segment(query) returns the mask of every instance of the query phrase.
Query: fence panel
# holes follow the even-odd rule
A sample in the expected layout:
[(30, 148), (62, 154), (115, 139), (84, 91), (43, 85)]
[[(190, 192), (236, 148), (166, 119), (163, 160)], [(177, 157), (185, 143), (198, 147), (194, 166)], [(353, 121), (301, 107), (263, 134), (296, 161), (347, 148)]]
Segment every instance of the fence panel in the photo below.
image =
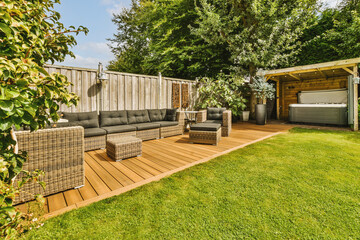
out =
[(180, 106), (182, 106), (181, 90), (183, 85), (187, 85), (189, 97), (189, 105), (188, 109), (193, 109), (195, 98), (197, 95), (194, 86), (194, 81), (167, 77), (142, 75), (118, 72), (110, 71), (105, 71), (108, 79), (102, 84), (97, 84), (97, 69), (92, 69), (60, 66), (54, 65), (46, 65), (45, 68), (49, 73), (58, 72), (66, 76), (73, 85), (69, 87), (69, 90), (79, 96), (80, 100), (77, 106), (69, 107), (65, 105), (60, 105), (60, 111), (75, 112), (101, 111), (116, 110), (135, 110), (144, 109), (173, 108), (173, 94), (172, 90), (174, 82), (180, 84)]

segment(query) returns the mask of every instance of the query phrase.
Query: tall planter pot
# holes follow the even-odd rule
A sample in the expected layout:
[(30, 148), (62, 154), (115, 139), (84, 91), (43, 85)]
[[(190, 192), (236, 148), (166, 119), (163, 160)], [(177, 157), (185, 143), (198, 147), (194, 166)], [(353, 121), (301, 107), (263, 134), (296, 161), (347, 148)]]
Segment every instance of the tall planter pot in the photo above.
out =
[(267, 109), (266, 104), (256, 104), (255, 109), (255, 114), (256, 124), (261, 125), (265, 125), (266, 123), (267, 113)]

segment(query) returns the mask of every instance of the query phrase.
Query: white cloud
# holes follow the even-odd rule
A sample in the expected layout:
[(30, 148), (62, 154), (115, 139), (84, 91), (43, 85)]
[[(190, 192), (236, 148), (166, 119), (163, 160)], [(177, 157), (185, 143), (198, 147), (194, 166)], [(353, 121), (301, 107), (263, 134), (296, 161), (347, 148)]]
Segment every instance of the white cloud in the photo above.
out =
[(76, 57), (75, 59), (68, 56), (64, 62), (57, 62), (54, 64), (59, 65), (77, 67), (81, 67), (88, 68), (97, 69), (98, 63), (102, 62), (104, 66), (108, 65), (110, 60), (115, 59), (110, 49), (107, 44), (108, 43), (102, 42), (86, 42), (88, 43), (83, 43), (76, 46), (72, 49)]
[(108, 6), (110, 6), (105, 10), (112, 16), (113, 14), (117, 14), (121, 12), (121, 11), (125, 6), (123, 2), (123, 0), (101, 0), (101, 4)]
[(65, 61), (63, 62), (57, 62), (53, 64), (58, 65), (74, 67), (79, 67), (86, 68), (97, 69), (98, 64), (99, 62), (103, 62), (104, 64), (104, 61), (101, 61), (101, 59), (90, 57), (83, 57), (79, 55), (75, 55), (76, 58), (66, 57)]
[(90, 52), (95, 54), (99, 54), (103, 56), (107, 56), (112, 57), (112, 54), (110, 49), (107, 43), (105, 42), (88, 42), (80, 45), (76, 46), (76, 50)]

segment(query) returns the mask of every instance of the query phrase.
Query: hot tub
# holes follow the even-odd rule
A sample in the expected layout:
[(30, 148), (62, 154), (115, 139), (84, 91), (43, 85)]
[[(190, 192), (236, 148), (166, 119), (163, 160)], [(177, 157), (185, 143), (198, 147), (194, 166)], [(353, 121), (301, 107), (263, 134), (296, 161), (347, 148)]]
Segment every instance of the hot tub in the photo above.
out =
[(347, 104), (289, 104), (289, 122), (304, 123), (326, 124), (339, 125), (347, 125)]

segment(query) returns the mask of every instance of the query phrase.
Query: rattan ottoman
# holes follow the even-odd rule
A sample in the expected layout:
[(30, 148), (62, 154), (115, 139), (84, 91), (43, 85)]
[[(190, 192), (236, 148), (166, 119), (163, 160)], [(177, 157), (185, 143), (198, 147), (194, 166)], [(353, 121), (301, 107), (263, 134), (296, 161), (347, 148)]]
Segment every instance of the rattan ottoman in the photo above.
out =
[(189, 142), (193, 143), (197, 143), (208, 144), (217, 145), (221, 138), (221, 124), (211, 123), (197, 123), (199, 124), (194, 124), (190, 126), (189, 137)]
[(107, 155), (111, 158), (116, 161), (120, 161), (126, 158), (141, 156), (142, 152), (142, 140), (133, 136), (127, 136), (125, 137), (117, 138), (110, 140), (109, 139), (106, 143), (106, 149)]

